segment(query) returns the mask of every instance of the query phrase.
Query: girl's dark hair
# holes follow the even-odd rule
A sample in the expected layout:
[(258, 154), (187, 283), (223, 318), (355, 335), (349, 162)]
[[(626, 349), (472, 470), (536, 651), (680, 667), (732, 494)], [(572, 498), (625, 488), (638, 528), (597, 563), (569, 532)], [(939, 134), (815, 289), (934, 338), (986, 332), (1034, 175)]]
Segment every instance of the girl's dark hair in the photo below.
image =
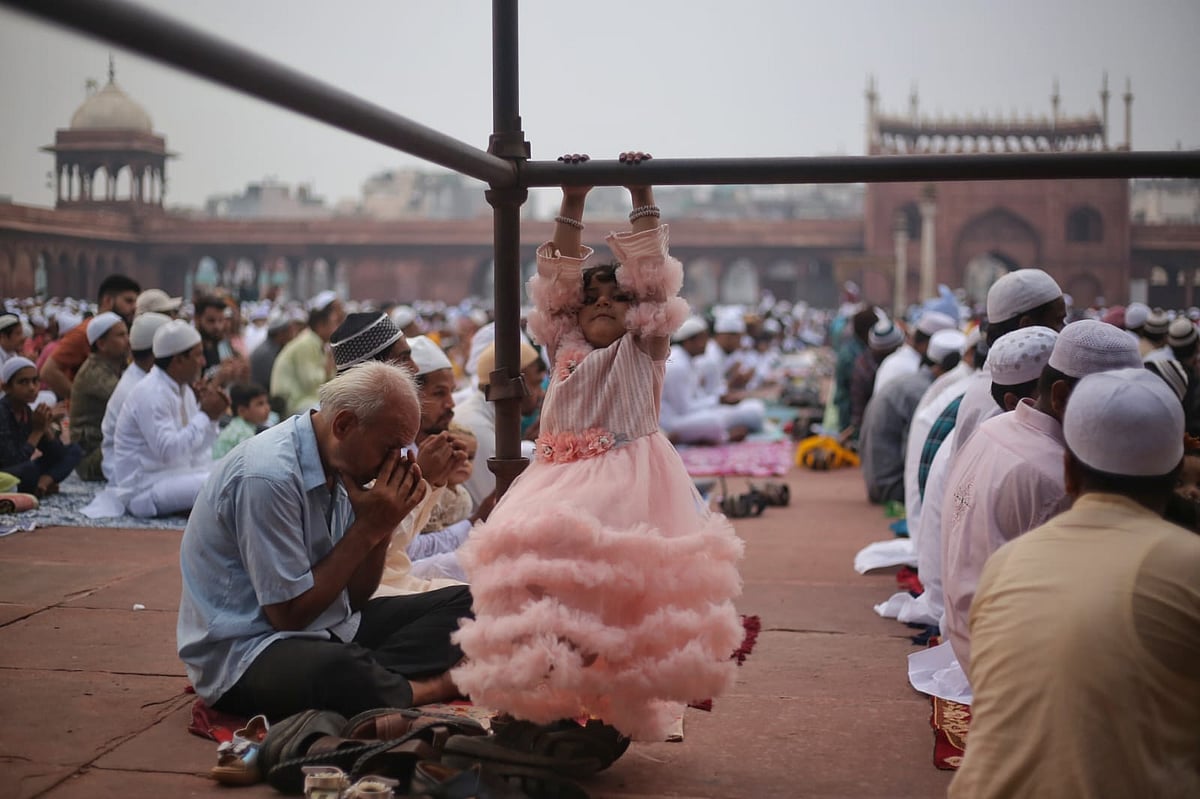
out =
[(593, 283), (608, 283), (613, 284), (617, 283), (616, 275), (616, 271), (620, 264), (616, 262), (612, 262), (587, 268), (583, 272), (583, 290), (586, 291), (591, 287)]

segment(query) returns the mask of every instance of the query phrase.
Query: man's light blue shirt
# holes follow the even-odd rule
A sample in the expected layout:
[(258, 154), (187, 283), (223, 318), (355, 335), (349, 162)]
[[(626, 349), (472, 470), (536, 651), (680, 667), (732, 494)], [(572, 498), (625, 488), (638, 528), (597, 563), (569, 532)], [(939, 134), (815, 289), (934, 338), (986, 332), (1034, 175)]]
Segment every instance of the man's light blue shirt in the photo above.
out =
[(181, 545), (182, 594), (177, 627), (178, 651), (198, 695), (211, 705), (235, 684), (258, 655), (271, 643), (287, 636), (352, 641), (359, 627), (360, 615), (352, 611), (347, 590), (304, 631), (279, 632), (269, 623), (262, 606), (285, 602), (302, 594), (315, 585), (311, 568), (329, 553), (354, 519), (345, 489), (338, 483), (332, 492), (327, 486), (309, 413), (292, 417), (246, 442), (217, 464), (194, 505)]

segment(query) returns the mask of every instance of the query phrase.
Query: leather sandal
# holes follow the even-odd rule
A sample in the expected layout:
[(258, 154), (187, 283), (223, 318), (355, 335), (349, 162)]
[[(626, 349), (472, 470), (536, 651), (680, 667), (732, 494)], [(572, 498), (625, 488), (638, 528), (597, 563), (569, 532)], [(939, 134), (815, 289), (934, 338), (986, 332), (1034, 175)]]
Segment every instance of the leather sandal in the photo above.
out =
[(414, 708), (379, 708), (360, 713), (348, 720), (342, 731), (342, 737), (365, 740), (396, 740), (414, 730), (426, 727), (443, 727), (451, 734), (476, 735), (486, 735), (487, 731), (474, 719), (454, 714), (429, 712)]
[(790, 488), (787, 483), (777, 482), (769, 482), (759, 486), (752, 483), (749, 486), (751, 491), (759, 493), (765, 498), (767, 505), (782, 507), (787, 506), (790, 502)]
[(252, 718), (244, 728), (235, 731), (233, 738), (220, 744), (217, 749), (218, 763), (210, 771), (210, 777), (223, 784), (240, 786), (256, 784), (261, 781), (262, 775), (258, 761), (258, 752), (269, 730), (270, 726), (265, 716), (259, 715)]

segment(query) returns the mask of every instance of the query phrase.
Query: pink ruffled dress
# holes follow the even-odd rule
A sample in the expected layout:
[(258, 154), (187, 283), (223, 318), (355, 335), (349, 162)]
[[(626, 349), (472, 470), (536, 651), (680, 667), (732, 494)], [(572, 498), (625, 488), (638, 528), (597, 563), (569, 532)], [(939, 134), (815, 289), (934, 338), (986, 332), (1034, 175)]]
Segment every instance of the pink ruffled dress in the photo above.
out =
[(676, 296), (682, 284), (682, 266), (668, 255), (666, 226), (650, 231), (611, 235), (607, 241), (621, 263), (616, 280), (638, 299), (627, 315), (628, 333), (609, 347), (594, 350), (584, 340), (576, 319), (582, 299), (582, 267), (591, 250), (580, 259), (559, 256), (550, 244), (538, 249), (538, 273), (529, 283), (536, 310), (530, 317), (530, 330), (551, 352), (551, 381), (543, 406), (536, 458), (459, 552), (473, 589), (475, 620), (464, 620), (455, 637), (468, 659), (452, 673), (456, 683), (474, 702), (538, 723), (585, 716), (598, 717), (636, 739), (661, 740), (680, 704), (720, 695), (732, 685), (736, 663), (729, 658), (742, 641), (743, 629), (732, 601), (742, 590), (737, 565), (743, 546), (724, 516), (709, 512), (675, 450), (657, 428), (665, 365), (639, 348), (636, 336), (667, 336), (687, 317), (687, 304)]

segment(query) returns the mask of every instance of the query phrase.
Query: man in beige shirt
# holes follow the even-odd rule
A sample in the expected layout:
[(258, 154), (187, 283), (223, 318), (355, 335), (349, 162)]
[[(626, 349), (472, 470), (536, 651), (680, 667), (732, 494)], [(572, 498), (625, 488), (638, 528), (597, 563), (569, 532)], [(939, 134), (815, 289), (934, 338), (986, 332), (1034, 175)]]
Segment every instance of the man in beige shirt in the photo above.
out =
[(950, 797), (1200, 797), (1200, 537), (1161, 519), (1182, 459), (1183, 413), (1179, 400), (1161, 379), (1143, 369), (1128, 369), (1086, 376), (1076, 387), (1064, 417), (1067, 491), (1075, 500), (1073, 508), (997, 550), (986, 564), (970, 614), (973, 655), (968, 673), (974, 690), (973, 717), (964, 761), (950, 788)]

